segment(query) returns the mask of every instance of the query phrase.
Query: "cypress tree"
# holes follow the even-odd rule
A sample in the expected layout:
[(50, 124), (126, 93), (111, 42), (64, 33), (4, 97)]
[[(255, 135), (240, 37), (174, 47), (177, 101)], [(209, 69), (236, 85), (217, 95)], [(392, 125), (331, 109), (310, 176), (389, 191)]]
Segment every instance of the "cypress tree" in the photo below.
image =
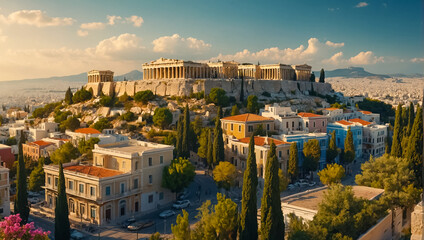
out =
[[(22, 149), (22, 140), (20, 144), (18, 159), (17, 174), (17, 190), (14, 204), (14, 208), (15, 214), (19, 213), (22, 220), (22, 224), (28, 223), (28, 219), (30, 210), (28, 204), (27, 181), (27, 174), (26, 172), (24, 159)], [(21, 139), (23, 138), (22, 135), (24, 134), (22, 130), (21, 135)]]
[(297, 178), (298, 170), (298, 151), (297, 144), (296, 142), (292, 142), (290, 147), (289, 154), (290, 152), (289, 158), (288, 169), (287, 171), (291, 178), (291, 182), (295, 182), (293, 181)]
[(190, 149), (191, 151), (190, 144), (190, 137), (191, 139), (190, 132), (190, 112), (188, 106), (188, 105), (187, 103), (184, 112), (183, 128), (182, 145), (182, 157), (187, 158), (191, 157), (190, 156)]
[[(414, 170), (415, 176), (417, 183), (422, 183), (422, 167), (423, 145), (423, 115), (422, 117), (423, 110), (421, 107), (417, 107), (417, 112), (408, 142), (409, 142), (407, 150), (406, 157), (410, 162), (410, 164)], [(422, 186), (422, 184), (417, 184), (418, 186)]]
[(258, 182), (257, 173), (257, 169), (255, 153), (255, 149), (254, 136), (252, 135), (250, 140), (249, 147), (246, 169), (243, 176), (242, 203), (242, 207), (240, 217), (240, 227), (239, 232), (240, 240), (258, 240), (257, 208), (257, 186)]
[(345, 137), (344, 148), (344, 155), (343, 164), (348, 164), (352, 162), (355, 158), (355, 152), (353, 140), (353, 135), (350, 127), (349, 127), (346, 138)]
[(323, 68), (322, 68), (320, 72), (319, 82), (324, 83), (325, 81), (325, 72)]
[(335, 130), (333, 130), (332, 134), (331, 132), (331, 137), (329, 143), (326, 154), (326, 159), (328, 164), (334, 163), (335, 162), (335, 158), (338, 156), (338, 152), (336, 143)]
[(176, 154), (177, 158), (182, 157), (182, 153), (183, 137), (183, 133), (184, 125), (183, 120), (184, 122), (184, 118), (183, 114), (180, 114), (177, 127), (177, 132), (176, 149)]
[(278, 162), (276, 154), (275, 145), (272, 141), (270, 148), (267, 159), (265, 174), (265, 180), (262, 200), (261, 209), (261, 240), (271, 240), (284, 239), (284, 233), (285, 229), (283, 216), (281, 206), (279, 185), (278, 166)]
[(225, 159), (224, 147), (223, 136), (223, 132), (222, 130), (220, 118), (222, 117), (222, 112), (220, 107), (219, 106), (217, 117), (215, 123), (214, 135), (213, 148), (213, 162), (216, 166), (220, 161), (224, 161)]
[(208, 137), (207, 158), (207, 162), (210, 169), (212, 169), (213, 163), (213, 146), (212, 131), (210, 128), (208, 131)]
[(410, 136), (412, 128), (413, 128), (414, 120), (415, 119), (414, 106), (412, 102), (411, 102), (409, 107), (408, 122), (408, 127), (407, 136)]
[(402, 140), (401, 141), (402, 122), (401, 116), (402, 112), (402, 106), (399, 104), (396, 111), (395, 119), (395, 123), (393, 136), (392, 140), (391, 153), (390, 155), (394, 157), (402, 157), (402, 150), (401, 146)]
[(387, 136), (385, 140), (385, 154), (386, 154), (390, 155), (391, 147), (391, 140), (390, 136)]
[(243, 102), (244, 100), (244, 77), (245, 76), (241, 75), (241, 82), (240, 97), (240, 102)]
[(61, 162), (59, 162), (59, 167), (58, 190), (58, 194), (56, 202), (55, 215), (55, 239), (68, 240), (70, 239), (70, 225), (68, 215), (69, 215), (68, 208), (65, 185), (65, 179), (63, 171), (63, 167)]
[(69, 86), (68, 89), (65, 94), (65, 100), (64, 98), (65, 103), (69, 104), (67, 105), (73, 104), (72, 98), (73, 96), (72, 92)]
[(315, 82), (316, 80), (316, 78), (314, 72), (312, 72), (310, 76), (310, 80), (309, 78), (310, 82)]

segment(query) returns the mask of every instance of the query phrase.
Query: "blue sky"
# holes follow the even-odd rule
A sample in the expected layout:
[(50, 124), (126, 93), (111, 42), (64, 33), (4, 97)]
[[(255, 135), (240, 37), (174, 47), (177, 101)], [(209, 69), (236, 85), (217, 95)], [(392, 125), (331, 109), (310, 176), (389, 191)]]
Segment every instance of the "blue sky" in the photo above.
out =
[(163, 0), (108, 0), (73, 1), (21, 0), (0, 0), (0, 62), (1, 80), (5, 80), (75, 74), (93, 69), (110, 69), (119, 74), (135, 69), (141, 70), (142, 63), (162, 57), (201, 61), (234, 60), (239, 62), (282, 63), (290, 64), (307, 63), (313, 66), (313, 70), (340, 68), (350, 66), (362, 66), (374, 73), (423, 73), (424, 58), (423, 19), (423, 5), (421, 0), (395, 1), (391, 0), (339, 1), (294, 0), (290, 1), (251, 1), (217, 0), (213, 1)]

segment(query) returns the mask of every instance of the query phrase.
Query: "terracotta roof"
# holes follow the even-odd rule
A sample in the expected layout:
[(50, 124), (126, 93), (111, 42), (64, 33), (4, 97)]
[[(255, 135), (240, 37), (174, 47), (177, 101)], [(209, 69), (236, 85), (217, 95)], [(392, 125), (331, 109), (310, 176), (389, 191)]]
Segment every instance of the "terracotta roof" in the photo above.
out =
[(54, 143), (48, 142), (44, 142), (46, 141), (38, 140), (40, 141), (36, 141), (28, 143), (28, 145), (32, 145), (45, 146), (51, 145)]
[(52, 139), (60, 141), (71, 141), (69, 139), (55, 138), (50, 138)]
[(372, 114), (372, 112), (368, 111), (361, 110), (358, 112), (360, 112), (367, 115), (370, 114)]
[(222, 118), (222, 120), (234, 121), (243, 122), (247, 122), (264, 121), (268, 121), (273, 120), (272, 118), (264, 117), (259, 115), (247, 113), (248, 114), (241, 114), (239, 115)]
[(335, 122), (343, 125), (352, 125), (354, 124), (345, 120), (341, 120), (339, 121)]
[(91, 134), (99, 134), (101, 133), (97, 130), (93, 128), (80, 128), (75, 130), (76, 133)]
[(306, 118), (315, 117), (324, 117), (321, 115), (315, 114), (313, 113), (301, 112), (297, 114), (299, 115), (297, 116), (304, 117), (308, 117)]
[(100, 178), (110, 177), (118, 175), (123, 174), (123, 172), (115, 170), (109, 169), (93, 166), (73, 165), (75, 166), (70, 166), (64, 167), (64, 170), (77, 172), (93, 176)]
[(337, 110), (340, 108), (335, 108), (331, 107), (329, 108), (325, 108), (325, 110), (332, 111)]
[(364, 126), (370, 125), (372, 123), (367, 121), (366, 121), (362, 119), (356, 118), (354, 119), (349, 119), (350, 122), (353, 122), (358, 123)]
[[(259, 146), (263, 146), (265, 145), (265, 141), (266, 137), (254, 136), (255, 145)], [(277, 145), (286, 144), (290, 144), (290, 143), (280, 140), (268, 137), (268, 144), (272, 144), (271, 143), (272, 140), (277, 147)], [(245, 143), (249, 143), (250, 141), (250, 137), (246, 137), (239, 140), (241, 142)]]

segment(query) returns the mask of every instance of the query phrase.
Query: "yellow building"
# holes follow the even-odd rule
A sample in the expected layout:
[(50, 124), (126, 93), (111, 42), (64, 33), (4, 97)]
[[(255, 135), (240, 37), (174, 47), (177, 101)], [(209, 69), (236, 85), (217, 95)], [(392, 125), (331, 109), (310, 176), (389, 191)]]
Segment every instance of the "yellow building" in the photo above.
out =
[[(161, 187), (162, 175), (163, 168), (171, 163), (173, 156), (173, 146), (139, 141), (127, 141), (104, 145), (95, 145), (93, 152), (93, 165), (84, 165), (76, 163), (70, 163), (64, 164), (65, 183), (68, 200), (70, 219), (77, 221), (81, 221), (102, 225), (110, 223), (118, 223), (135, 216), (155, 210), (162, 205), (168, 204), (176, 197), (170, 191)], [(58, 180), (58, 166), (48, 164), (44, 169), (46, 182), (45, 187), (46, 191), (45, 196), (48, 208), (54, 211)]]
[(228, 136), (233, 136), (238, 139), (249, 137), (255, 132), (260, 125), (262, 125), (263, 130), (269, 132), (274, 132), (274, 119), (254, 114), (246, 113), (248, 114), (243, 114), (239, 115), (222, 118), (221, 121), (223, 132), (225, 136), (223, 137), (226, 138)]
[(3, 218), (10, 215), (10, 197), (9, 190), (10, 192), (9, 173), (9, 169), (3, 166), (0, 166), (0, 218)]

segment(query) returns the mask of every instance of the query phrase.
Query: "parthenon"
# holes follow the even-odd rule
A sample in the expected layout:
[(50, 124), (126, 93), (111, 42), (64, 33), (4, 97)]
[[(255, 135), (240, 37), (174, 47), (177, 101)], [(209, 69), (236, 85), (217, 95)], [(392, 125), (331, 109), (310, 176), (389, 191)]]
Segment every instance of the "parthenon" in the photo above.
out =
[(88, 81), (89, 83), (102, 82), (113, 82), (113, 78), (114, 72), (113, 72), (109, 70), (102, 71), (96, 70), (92, 70), (87, 73), (88, 77)]
[(214, 62), (202, 63), (173, 59), (160, 58), (160, 59), (146, 63), (142, 65), (143, 71), (143, 80), (162, 79), (231, 79), (244, 77), (245, 79), (272, 80), (289, 80), (308, 81), (311, 74), (311, 66), (305, 64), (301, 65), (271, 64), (264, 65), (246, 64), (241, 64), (234, 62)]

